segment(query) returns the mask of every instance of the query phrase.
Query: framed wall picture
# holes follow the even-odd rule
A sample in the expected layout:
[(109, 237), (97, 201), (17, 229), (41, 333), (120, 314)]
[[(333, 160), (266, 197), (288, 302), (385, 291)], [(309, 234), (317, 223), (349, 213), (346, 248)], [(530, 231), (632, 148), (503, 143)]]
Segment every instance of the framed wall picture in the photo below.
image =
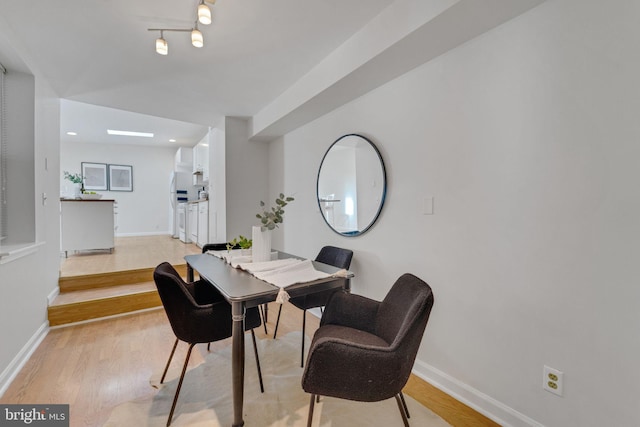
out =
[(109, 191), (133, 191), (132, 172), (132, 166), (124, 165), (112, 165), (108, 165), (109, 171)]
[(81, 168), (84, 181), (84, 190), (107, 190), (108, 186), (107, 169), (107, 164), (97, 163), (81, 162)]

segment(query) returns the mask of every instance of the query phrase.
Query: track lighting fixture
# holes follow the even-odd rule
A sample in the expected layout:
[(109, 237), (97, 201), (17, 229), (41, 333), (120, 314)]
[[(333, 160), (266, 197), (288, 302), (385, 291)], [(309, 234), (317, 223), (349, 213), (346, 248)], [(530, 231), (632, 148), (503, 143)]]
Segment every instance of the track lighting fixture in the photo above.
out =
[(186, 29), (174, 28), (149, 28), (148, 31), (160, 31), (160, 37), (156, 39), (155, 44), (157, 53), (161, 55), (168, 55), (168, 44), (164, 36), (164, 32), (190, 32), (192, 45), (195, 47), (200, 48), (204, 46), (204, 40), (202, 32), (198, 29), (198, 23), (205, 25), (209, 25), (212, 21), (212, 16), (211, 9), (204, 3), (208, 3), (212, 5), (216, 3), (216, 0), (200, 0), (197, 9), (197, 20), (196, 20), (193, 28)]

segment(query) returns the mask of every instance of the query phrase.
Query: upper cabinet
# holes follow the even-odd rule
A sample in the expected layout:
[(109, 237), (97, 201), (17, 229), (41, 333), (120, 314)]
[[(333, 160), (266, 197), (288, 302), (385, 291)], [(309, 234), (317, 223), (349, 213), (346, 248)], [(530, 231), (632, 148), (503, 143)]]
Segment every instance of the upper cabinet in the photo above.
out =
[(193, 149), (193, 163), (194, 185), (202, 185), (208, 183), (209, 179), (209, 151), (208, 136), (205, 136)]
[(174, 169), (176, 171), (190, 171), (193, 167), (194, 154), (193, 153), (194, 149), (187, 147), (180, 147), (176, 152), (175, 156)]

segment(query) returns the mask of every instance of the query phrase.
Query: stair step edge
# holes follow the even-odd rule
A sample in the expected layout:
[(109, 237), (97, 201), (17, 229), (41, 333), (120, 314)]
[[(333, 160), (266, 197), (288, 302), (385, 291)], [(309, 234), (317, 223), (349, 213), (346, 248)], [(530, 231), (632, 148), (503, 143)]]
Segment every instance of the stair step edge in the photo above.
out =
[(147, 291), (133, 294), (116, 296), (107, 298), (86, 301), (82, 301), (61, 305), (48, 307), (48, 318), (51, 326), (56, 326), (84, 321), (94, 319), (98, 319), (116, 315), (124, 314), (150, 308), (154, 308), (162, 306), (160, 299), (156, 291)]
[[(149, 289), (131, 290), (119, 293), (116, 293), (108, 295), (92, 295), (74, 300), (66, 300), (69, 298), (60, 298), (60, 294), (48, 307), (58, 307), (71, 306), (76, 304), (108, 302), (110, 300), (129, 297), (137, 297), (144, 294), (157, 294), (157, 289), (153, 288), (154, 289)], [(63, 295), (66, 297), (70, 293)], [(130, 285), (122, 285), (126, 287)], [(80, 293), (84, 291), (76, 291)]]
[[(81, 290), (107, 288), (123, 285), (128, 285), (143, 282), (153, 281), (153, 274), (154, 268), (141, 268), (137, 269), (100, 273), (95, 273), (83, 275), (66, 276), (60, 277), (58, 282), (61, 293), (67, 293)], [(187, 269), (186, 264), (179, 264), (174, 266), (181, 275), (186, 276)]]

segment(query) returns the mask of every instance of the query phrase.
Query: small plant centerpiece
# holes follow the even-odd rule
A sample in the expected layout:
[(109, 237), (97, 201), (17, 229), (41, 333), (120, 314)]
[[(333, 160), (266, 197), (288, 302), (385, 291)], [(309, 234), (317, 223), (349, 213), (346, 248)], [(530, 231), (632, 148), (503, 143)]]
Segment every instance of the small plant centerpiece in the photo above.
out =
[(271, 231), (283, 223), (284, 207), (294, 200), (294, 198), (280, 193), (278, 198), (275, 199), (275, 206), (267, 206), (263, 201), (259, 201), (262, 212), (255, 215), (260, 221), (260, 225), (252, 228), (252, 240), (253, 241), (252, 254), (253, 262), (262, 262), (271, 260)]
[(232, 241), (228, 242), (226, 246), (228, 251), (232, 250), (237, 244), (243, 252), (243, 253), (247, 252), (252, 246), (252, 239), (249, 239), (244, 236), (240, 235), (238, 238), (234, 238)]
[(240, 247), (242, 249), (250, 249), (252, 246), (252, 240), (240, 235), (237, 243)]
[[(82, 175), (77, 173), (76, 174), (72, 174), (67, 171), (64, 171), (64, 178), (70, 181), (75, 184), (80, 184), (80, 194), (84, 194), (84, 179)], [(80, 196), (78, 195), (76, 194), (76, 196)]]

